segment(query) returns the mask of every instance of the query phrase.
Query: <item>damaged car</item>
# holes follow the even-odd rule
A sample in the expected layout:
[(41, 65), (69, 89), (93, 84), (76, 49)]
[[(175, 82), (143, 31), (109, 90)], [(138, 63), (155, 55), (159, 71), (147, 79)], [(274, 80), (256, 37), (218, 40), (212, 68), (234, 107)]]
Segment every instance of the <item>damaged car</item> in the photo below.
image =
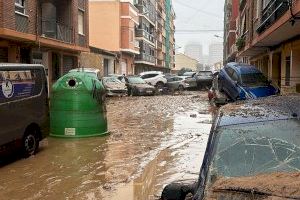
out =
[(133, 96), (138, 96), (151, 95), (155, 95), (156, 90), (154, 86), (150, 85), (144, 81), (141, 77), (137, 76), (126, 76), (125, 78), (126, 84), (128, 91), (128, 95)]
[[(219, 115), (215, 120), (208, 141), (207, 146), (199, 176), (198, 182), (193, 186), (169, 184), (163, 191), (162, 200), (175, 200), (184, 199), (188, 192), (193, 194), (192, 200), (199, 200), (205, 199), (214, 200), (246, 200), (285, 199), (300, 199), (300, 142), (299, 138), (300, 134), (300, 95), (294, 95), (290, 96), (281, 96), (265, 98), (249, 101), (226, 105), (219, 111)], [(179, 194), (174, 199), (174, 194)]]
[(102, 82), (104, 86), (106, 91), (106, 95), (109, 96), (126, 96), (127, 94), (127, 88), (125, 84), (126, 83), (121, 82), (117, 77), (103, 77)]
[(279, 94), (279, 89), (272, 84), (272, 82), (267, 79), (260, 70), (253, 66), (247, 64), (237, 63), (229, 63), (220, 71), (219, 78), (219, 84), (220, 90), (230, 97), (231, 100), (236, 101), (234, 100), (256, 99), (262, 97), (270, 96), (274, 95)]

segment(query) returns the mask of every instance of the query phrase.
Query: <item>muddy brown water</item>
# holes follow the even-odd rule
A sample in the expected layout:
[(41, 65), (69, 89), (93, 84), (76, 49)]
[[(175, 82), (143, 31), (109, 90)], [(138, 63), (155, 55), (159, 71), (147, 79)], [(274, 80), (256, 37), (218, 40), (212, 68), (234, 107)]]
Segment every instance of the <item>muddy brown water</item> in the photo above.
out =
[(206, 92), (188, 92), (184, 95), (170, 96), (140, 97), (113, 98), (108, 100), (107, 105), (110, 135), (105, 137), (83, 139), (79, 140), (73, 140), (49, 138), (43, 141), (39, 153), (32, 157), (15, 161), (0, 168), (0, 199), (88, 199), (121, 200), (147, 200), (158, 199), (164, 185), (177, 180), (197, 179), (215, 109), (208, 104)]

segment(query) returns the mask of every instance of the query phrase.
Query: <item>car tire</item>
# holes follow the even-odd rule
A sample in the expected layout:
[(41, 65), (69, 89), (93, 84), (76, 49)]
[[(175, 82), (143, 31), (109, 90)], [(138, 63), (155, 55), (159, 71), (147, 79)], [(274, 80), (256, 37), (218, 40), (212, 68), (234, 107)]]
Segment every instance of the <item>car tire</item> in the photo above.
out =
[(184, 86), (180, 85), (179, 85), (178, 89), (180, 92), (184, 91)]
[(163, 89), (164, 85), (164, 83), (162, 82), (158, 82), (155, 86), (157, 90), (162, 89)]
[(38, 128), (34, 127), (31, 127), (26, 130), (22, 140), (22, 156), (26, 158), (31, 156), (35, 154), (37, 151), (39, 147), (39, 132)]

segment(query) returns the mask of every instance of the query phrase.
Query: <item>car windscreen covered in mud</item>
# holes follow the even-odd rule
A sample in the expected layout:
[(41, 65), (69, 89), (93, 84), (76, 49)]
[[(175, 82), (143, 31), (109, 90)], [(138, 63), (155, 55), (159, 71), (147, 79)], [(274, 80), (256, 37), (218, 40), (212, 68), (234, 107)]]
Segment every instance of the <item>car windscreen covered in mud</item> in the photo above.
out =
[[(299, 185), (300, 177), (300, 123), (298, 119), (288, 119), (284, 120), (269, 121), (254, 123), (224, 126), (217, 130), (215, 143), (211, 163), (209, 167), (206, 186), (206, 196), (213, 199), (221, 199), (220, 195), (223, 196), (225, 192), (227, 199), (247, 199), (249, 194), (256, 194), (258, 199), (268, 196), (277, 196), (287, 198), (300, 198), (300, 189)], [(285, 179), (290, 176), (289, 182)], [(284, 196), (282, 191), (286, 189)], [(248, 198), (252, 199), (252, 195)]]

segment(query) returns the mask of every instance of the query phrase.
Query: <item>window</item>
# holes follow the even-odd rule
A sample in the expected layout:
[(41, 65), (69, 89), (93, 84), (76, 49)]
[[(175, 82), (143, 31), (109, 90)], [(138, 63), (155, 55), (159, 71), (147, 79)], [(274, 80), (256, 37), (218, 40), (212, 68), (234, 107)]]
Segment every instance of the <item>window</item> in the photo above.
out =
[(84, 35), (84, 12), (82, 10), (78, 10), (78, 33), (82, 35)]
[(15, 0), (15, 11), (19, 13), (25, 14), (25, 0)]

